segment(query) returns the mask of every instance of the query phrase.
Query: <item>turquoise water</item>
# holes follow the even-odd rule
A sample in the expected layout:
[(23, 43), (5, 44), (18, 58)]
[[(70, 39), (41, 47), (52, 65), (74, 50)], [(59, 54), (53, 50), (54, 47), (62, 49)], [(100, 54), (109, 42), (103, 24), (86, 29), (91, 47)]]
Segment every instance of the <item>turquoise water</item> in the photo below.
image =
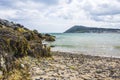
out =
[(56, 41), (48, 44), (56, 46), (55, 47), (51, 49), (54, 51), (68, 52), (79, 53), (92, 55), (99, 56), (103, 56), (116, 57), (120, 57), (120, 34), (110, 33), (58, 33), (54, 34), (51, 35), (57, 36), (56, 37)]

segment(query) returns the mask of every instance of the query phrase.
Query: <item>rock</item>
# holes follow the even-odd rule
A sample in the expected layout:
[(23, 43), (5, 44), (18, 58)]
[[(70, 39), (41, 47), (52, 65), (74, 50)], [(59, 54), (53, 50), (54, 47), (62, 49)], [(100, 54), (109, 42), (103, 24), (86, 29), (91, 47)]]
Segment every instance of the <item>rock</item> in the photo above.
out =
[(49, 41), (55, 41), (55, 37), (51, 36), (46, 36), (46, 39), (44, 40)]
[(20, 64), (20, 67), (24, 69), (25, 67), (25, 65), (24, 64)]
[(45, 40), (48, 41), (55, 41), (55, 36), (53, 36), (49, 34), (45, 34), (44, 37), (45, 35)]
[(41, 38), (43, 38), (43, 35), (40, 33), (38, 33), (38, 37)]
[(58, 80), (56, 78), (52, 78), (51, 80)]
[(55, 47), (55, 45), (51, 45), (50, 47)]
[(2, 55), (0, 55), (0, 70), (6, 70), (5, 60), (4, 59)]
[(34, 40), (34, 36), (32, 32), (24, 32), (23, 34), (25, 38), (29, 41)]
[(45, 34), (45, 36), (52, 36), (49, 34)]
[(34, 33), (37, 34), (38, 34), (38, 31), (37, 30), (33, 30)]
[(14, 24), (17, 26), (21, 28), (24, 28), (24, 26), (20, 24)]
[(42, 78), (44, 77), (40, 77), (40, 80), (44, 79)]
[(37, 80), (42, 80), (40, 79), (34, 79)]
[(0, 70), (0, 76), (4, 75), (3, 74), (2, 70), (1, 72)]

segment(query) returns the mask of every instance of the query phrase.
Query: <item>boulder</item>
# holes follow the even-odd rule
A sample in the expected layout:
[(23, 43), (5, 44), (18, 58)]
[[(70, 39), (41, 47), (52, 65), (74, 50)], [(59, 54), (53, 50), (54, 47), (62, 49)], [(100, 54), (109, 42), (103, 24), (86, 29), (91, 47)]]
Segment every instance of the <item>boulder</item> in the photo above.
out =
[(48, 41), (55, 41), (55, 36), (53, 36), (49, 34), (45, 34), (45, 40)]
[(55, 37), (51, 36), (47, 36), (45, 40), (48, 41), (55, 41)]

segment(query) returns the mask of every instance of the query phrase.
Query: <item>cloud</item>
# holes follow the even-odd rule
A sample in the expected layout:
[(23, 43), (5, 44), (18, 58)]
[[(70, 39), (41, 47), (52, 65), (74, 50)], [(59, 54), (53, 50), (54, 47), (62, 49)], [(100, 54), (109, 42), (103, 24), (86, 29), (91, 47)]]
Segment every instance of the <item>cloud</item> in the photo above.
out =
[[(119, 6), (120, 2), (120, 1), (116, 0), (110, 2), (109, 0), (103, 0), (105, 1), (97, 0), (91, 1), (89, 0), (89, 3), (88, 1), (84, 1), (84, 4), (87, 4), (82, 6), (84, 10), (85, 10), (90, 14), (91, 18), (92, 19), (96, 21), (100, 21), (113, 22), (111, 21), (115, 22), (115, 21), (118, 22), (119, 21), (117, 17), (117, 20), (115, 20), (116, 15), (118, 18), (120, 15), (119, 16), (120, 12), (120, 4)], [(114, 20), (113, 19), (114, 17)]]
[(37, 1), (41, 3), (43, 3), (49, 5), (56, 5), (58, 2), (58, 0), (34, 0), (32, 1)]
[(1, 8), (0, 13), (1, 18), (5, 18), (9, 19), (10, 18), (16, 18), (17, 17), (16, 13), (17, 11), (16, 10), (6, 9), (2, 9)]
[(63, 32), (70, 27), (74, 25), (84, 25), (88, 26), (107, 27), (115, 27), (119, 28), (120, 22), (120, 0), (111, 0), (113, 1), (105, 0), (66, 0), (1, 0), (0, 3), (0, 18), (2, 18), (17, 22), (23, 24), (29, 28), (34, 29), (38, 29), (39, 31), (46, 32)]
[[(90, 14), (95, 15), (111, 15), (120, 14), (120, 4), (119, 6), (120, 3), (120, 2), (119, 2), (116, 0), (110, 2), (109, 0), (103, 0), (105, 1), (97, 0), (92, 1), (90, 0), (85, 0), (83, 5), (83, 9), (87, 10), (87, 12), (88, 10)], [(86, 4), (86, 5), (85, 6), (85, 4)]]

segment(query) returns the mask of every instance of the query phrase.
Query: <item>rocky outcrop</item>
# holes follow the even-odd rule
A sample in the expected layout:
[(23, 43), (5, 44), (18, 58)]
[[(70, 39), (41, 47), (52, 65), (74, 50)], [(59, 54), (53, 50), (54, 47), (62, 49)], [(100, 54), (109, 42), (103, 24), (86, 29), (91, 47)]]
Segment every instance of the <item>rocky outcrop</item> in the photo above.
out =
[(55, 41), (55, 36), (53, 36), (49, 34), (45, 34), (45, 40), (48, 41)]
[[(18, 58), (20, 58), (26, 56), (30, 56), (39, 58), (40, 57), (47, 57), (51, 56), (50, 47), (46, 46), (47, 45), (42, 44), (42, 40), (44, 40), (44, 39), (43, 35), (36, 30), (32, 31), (26, 28), (22, 25), (20, 24), (16, 24), (12, 22), (10, 22), (6, 20), (0, 19), (0, 73), (3, 74), (1, 73), (5, 74), (5, 72), (7, 72), (11, 71), (12, 68), (16, 66), (12, 63)], [(49, 39), (49, 40), (46, 38), (44, 38), (48, 40), (47, 41), (52, 40), (53, 42), (53, 39)], [(49, 37), (51, 37), (50, 35)]]

